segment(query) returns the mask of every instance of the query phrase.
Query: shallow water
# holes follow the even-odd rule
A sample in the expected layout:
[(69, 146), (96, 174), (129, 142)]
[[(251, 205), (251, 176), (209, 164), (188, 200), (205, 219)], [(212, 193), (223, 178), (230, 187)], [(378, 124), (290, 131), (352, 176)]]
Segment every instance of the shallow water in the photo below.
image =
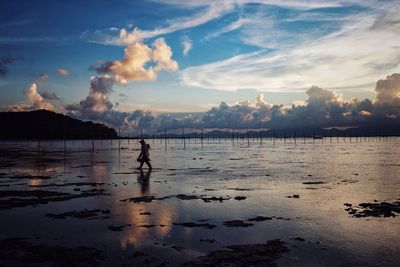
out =
[[(286, 266), (396, 266), (400, 261), (400, 216), (355, 218), (346, 211), (343, 203), (360, 204), (386, 201), (391, 202), (400, 200), (400, 139), (380, 140), (374, 139), (329, 139), (321, 140), (304, 140), (273, 141), (243, 140), (232, 144), (231, 140), (209, 140), (202, 145), (194, 140), (187, 141), (185, 150), (180, 140), (170, 140), (166, 147), (162, 140), (150, 140), (153, 171), (141, 173), (135, 169), (139, 146), (136, 141), (95, 141), (93, 153), (91, 141), (67, 141), (65, 152), (63, 142), (42, 142), (39, 150), (37, 142), (0, 142), (0, 191), (22, 191), (43, 190), (78, 194), (87, 190), (104, 189), (103, 194), (82, 197), (27, 206), (0, 209), (0, 239), (15, 237), (26, 237), (36, 244), (94, 247), (104, 251), (107, 257), (102, 261), (103, 265), (157, 266), (164, 263), (168, 266), (176, 266), (227, 245), (262, 243), (272, 239), (282, 239), (291, 250), (276, 263)], [(57, 214), (86, 209), (110, 210), (108, 216), (56, 219), (45, 215), (49, 213)], [(255, 222), (250, 227), (226, 227), (223, 222), (231, 220), (246, 220), (258, 216), (275, 217), (270, 220)], [(217, 226), (212, 229), (201, 227), (190, 228), (173, 223), (206, 223)], [(141, 196), (153, 196), (160, 199), (147, 202), (120, 201)], [(128, 225), (120, 231), (112, 231), (107, 227)], [(179, 194), (198, 197), (201, 199), (183, 199)], [(132, 256), (136, 251), (145, 252), (147, 256)], [(105, 183), (96, 185), (75, 183)], [(306, 241), (293, 240), (299, 236)], [(235, 200), (239, 196), (247, 197), (242, 200)], [(208, 198), (222, 197), (221, 201)], [(212, 243), (201, 240), (214, 239)], [(299, 198), (287, 198), (298, 194)]]

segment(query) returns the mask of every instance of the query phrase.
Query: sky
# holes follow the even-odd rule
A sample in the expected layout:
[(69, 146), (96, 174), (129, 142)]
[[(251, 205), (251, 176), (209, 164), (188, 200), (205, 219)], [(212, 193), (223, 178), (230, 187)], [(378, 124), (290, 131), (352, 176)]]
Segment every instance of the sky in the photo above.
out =
[(16, 0), (0, 2), (0, 109), (16, 111), (48, 109), (82, 119), (99, 121), (114, 127), (122, 125), (128, 132), (143, 128), (177, 127), (182, 124), (191, 127), (282, 127), (305, 124), (310, 127), (349, 126), (371, 124), (382, 119), (399, 121), (400, 69), (400, 2), (389, 0), (314, 1), (310, 0), (226, 0), (214, 1), (210, 0), (76, 1), (30, 1)]

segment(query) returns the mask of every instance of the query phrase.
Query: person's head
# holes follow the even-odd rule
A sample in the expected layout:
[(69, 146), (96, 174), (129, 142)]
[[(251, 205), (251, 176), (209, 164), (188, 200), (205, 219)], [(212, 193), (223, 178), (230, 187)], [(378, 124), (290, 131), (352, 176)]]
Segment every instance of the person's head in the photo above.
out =
[(144, 143), (146, 142), (142, 139), (138, 142), (142, 145), (146, 144)]

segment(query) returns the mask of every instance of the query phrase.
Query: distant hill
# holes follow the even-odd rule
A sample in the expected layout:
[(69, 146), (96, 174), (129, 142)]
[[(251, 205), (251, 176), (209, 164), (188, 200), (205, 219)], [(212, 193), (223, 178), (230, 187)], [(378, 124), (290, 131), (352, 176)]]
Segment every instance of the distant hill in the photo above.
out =
[(0, 112), (0, 139), (66, 139), (88, 139), (93, 138), (97, 139), (102, 138), (116, 138), (117, 134), (115, 130), (104, 125), (88, 121), (87, 123), (80, 120), (71, 118), (67, 116), (50, 111), (44, 110), (36, 110), (38, 111), (24, 112)]
[[(361, 136), (365, 137), (372, 136), (400, 136), (400, 127), (394, 127), (381, 127), (369, 128), (363, 127), (355, 128), (333, 127), (328, 129), (314, 128), (310, 128), (266, 129), (236, 129), (226, 130), (219, 130), (205, 131), (202, 135), (199, 128), (196, 132), (186, 131), (185, 136), (187, 138), (201, 138), (202, 136), (205, 138), (232, 138), (234, 133), (234, 138), (259, 138), (260, 136), (264, 138), (269, 138), (273, 137), (282, 138), (305, 137), (309, 138), (318, 136), (331, 137), (352, 137)], [(182, 134), (177, 131), (167, 133), (167, 138), (182, 138)], [(154, 135), (155, 138), (165, 138), (164, 133), (160, 131)], [(143, 138), (154, 138), (153, 135), (144, 134)]]

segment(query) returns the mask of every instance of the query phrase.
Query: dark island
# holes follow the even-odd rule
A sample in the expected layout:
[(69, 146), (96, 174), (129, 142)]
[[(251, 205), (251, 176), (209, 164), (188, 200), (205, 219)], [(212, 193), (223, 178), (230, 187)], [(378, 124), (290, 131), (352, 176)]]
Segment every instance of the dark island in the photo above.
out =
[(117, 138), (118, 136), (115, 130), (99, 123), (94, 123), (90, 121), (84, 122), (83, 121), (50, 111), (44, 110), (35, 110), (37, 111), (23, 112), (0, 112), (0, 123), (1, 127), (0, 132), (0, 139), (104, 139)]

